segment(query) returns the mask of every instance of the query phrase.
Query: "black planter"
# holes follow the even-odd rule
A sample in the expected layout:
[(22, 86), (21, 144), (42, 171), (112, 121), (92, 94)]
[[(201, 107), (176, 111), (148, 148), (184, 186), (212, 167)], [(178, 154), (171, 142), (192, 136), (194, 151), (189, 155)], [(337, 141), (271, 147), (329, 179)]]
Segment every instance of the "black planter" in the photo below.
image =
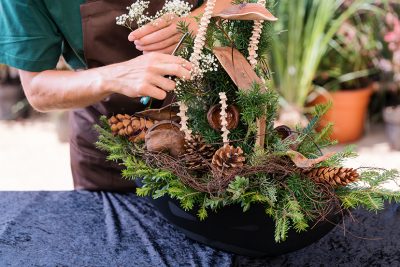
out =
[(274, 221), (265, 214), (264, 208), (260, 205), (253, 205), (250, 210), (244, 213), (239, 205), (230, 206), (219, 210), (218, 213), (209, 212), (209, 217), (204, 221), (200, 221), (197, 217), (195, 212), (187, 212), (180, 208), (179, 202), (168, 197), (164, 197), (156, 200), (150, 199), (153, 204), (162, 214), (165, 218), (188, 237), (199, 242), (218, 249), (233, 253), (252, 257), (275, 256), (295, 251), (303, 248), (317, 241), (330, 232), (341, 219), (341, 216), (336, 215), (329, 218), (331, 222), (321, 222), (307, 232), (298, 233), (293, 230), (289, 231), (287, 241), (280, 243), (276, 243), (274, 239), (274, 234), (275, 226)]

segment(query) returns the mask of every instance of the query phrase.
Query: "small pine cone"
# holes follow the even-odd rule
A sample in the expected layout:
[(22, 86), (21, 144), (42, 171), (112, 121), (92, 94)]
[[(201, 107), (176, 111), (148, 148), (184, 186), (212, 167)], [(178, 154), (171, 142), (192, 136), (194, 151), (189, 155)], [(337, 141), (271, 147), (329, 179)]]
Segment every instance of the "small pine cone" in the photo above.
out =
[(191, 140), (186, 140), (184, 145), (185, 153), (182, 157), (184, 161), (189, 170), (203, 170), (207, 169), (207, 168), (210, 163), (215, 152), (215, 148), (205, 142), (203, 138), (199, 135), (194, 135)]
[(335, 187), (341, 186), (345, 186), (351, 183), (356, 182), (359, 178), (359, 174), (355, 169), (349, 168), (345, 168), (341, 167), (339, 168), (323, 167), (315, 168), (310, 170), (304, 171), (304, 174), (318, 183), (323, 183), (331, 185)]
[(236, 148), (232, 146), (228, 145), (225, 145), (225, 146), (216, 151), (216, 152), (213, 157), (212, 161), (212, 165), (222, 172), (224, 173), (239, 169), (243, 167), (245, 160), (244, 154), (242, 149), (240, 147)]
[(135, 142), (144, 141), (145, 133), (154, 123), (153, 121), (142, 118), (134, 117), (134, 116), (118, 114), (118, 115), (111, 117), (108, 121), (112, 131), (113, 135), (117, 136), (118, 135), (124, 137), (128, 137), (131, 142)]

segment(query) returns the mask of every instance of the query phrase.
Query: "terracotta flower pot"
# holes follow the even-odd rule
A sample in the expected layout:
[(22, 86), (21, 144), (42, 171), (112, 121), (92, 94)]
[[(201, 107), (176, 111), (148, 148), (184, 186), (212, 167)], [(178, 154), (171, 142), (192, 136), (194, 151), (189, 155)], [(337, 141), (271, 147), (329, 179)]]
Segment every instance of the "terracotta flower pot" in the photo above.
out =
[(319, 95), (312, 103), (312, 105), (324, 103), (331, 101), (333, 105), (326, 115), (322, 118), (320, 126), (321, 128), (325, 126), (330, 122), (334, 123), (333, 132), (331, 136), (332, 140), (336, 140), (341, 143), (346, 143), (358, 140), (363, 134), (365, 126), (365, 121), (369, 102), (372, 91), (372, 85), (366, 88), (354, 90), (333, 92), (328, 95)]

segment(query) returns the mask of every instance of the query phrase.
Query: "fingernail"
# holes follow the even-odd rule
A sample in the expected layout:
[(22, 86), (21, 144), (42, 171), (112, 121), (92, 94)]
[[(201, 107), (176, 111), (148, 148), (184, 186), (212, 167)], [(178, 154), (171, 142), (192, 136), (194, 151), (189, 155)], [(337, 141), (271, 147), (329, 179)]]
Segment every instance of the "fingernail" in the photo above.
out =
[(132, 42), (136, 40), (134, 35), (131, 33), (128, 37), (128, 39)]

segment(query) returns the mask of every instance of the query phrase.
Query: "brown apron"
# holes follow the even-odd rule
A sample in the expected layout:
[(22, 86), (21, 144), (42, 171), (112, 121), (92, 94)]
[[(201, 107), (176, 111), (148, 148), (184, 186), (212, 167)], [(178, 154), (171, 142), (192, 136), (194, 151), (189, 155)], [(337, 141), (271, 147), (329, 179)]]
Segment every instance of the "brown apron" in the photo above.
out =
[[(98, 136), (93, 126), (99, 123), (99, 118), (103, 115), (109, 117), (115, 114), (122, 113), (133, 114), (146, 108), (140, 103), (138, 98), (134, 99), (120, 95), (114, 94), (103, 101), (83, 109), (73, 111), (70, 116), (71, 132), (71, 165), (75, 189), (121, 191), (132, 191), (135, 187), (134, 182), (121, 179), (121, 165), (106, 160), (106, 154), (98, 150), (94, 145)], [(136, 50), (134, 45), (127, 40), (129, 30), (121, 26), (115, 25), (116, 17), (126, 12), (126, 7), (132, 4), (132, 0), (89, 0), (80, 7), (82, 19), (85, 58), (89, 69), (126, 61), (141, 55), (140, 51)], [(166, 1), (150, 1), (150, 13), (154, 13), (162, 8)], [(198, 0), (188, 0), (193, 6), (197, 5)], [(153, 102), (152, 106), (162, 104)]]

